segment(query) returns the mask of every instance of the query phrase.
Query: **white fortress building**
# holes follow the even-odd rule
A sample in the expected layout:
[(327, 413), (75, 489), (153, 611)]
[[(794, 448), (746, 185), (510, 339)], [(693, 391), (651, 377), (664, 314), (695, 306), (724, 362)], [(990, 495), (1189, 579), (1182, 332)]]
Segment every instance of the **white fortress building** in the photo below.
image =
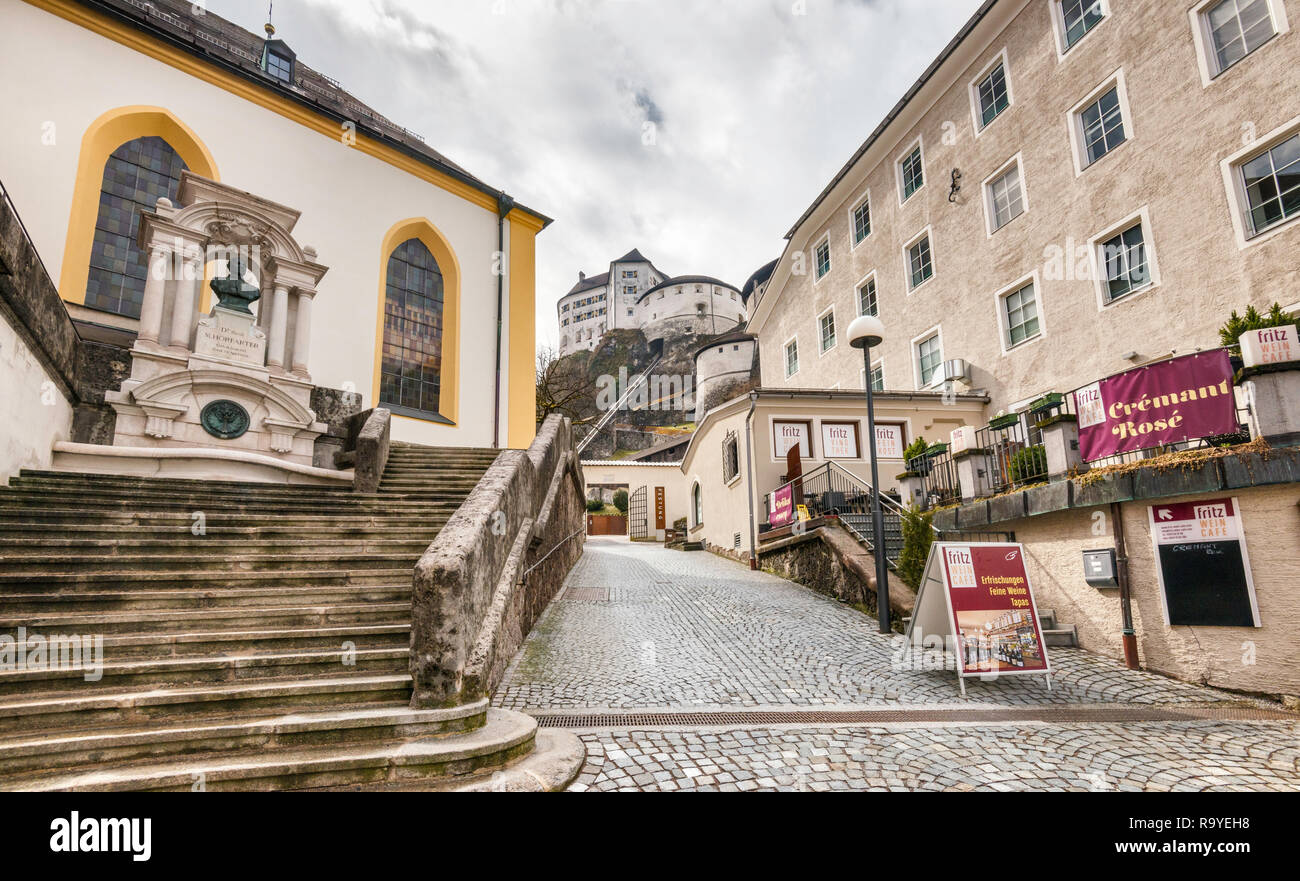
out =
[(559, 326), (559, 354), (563, 356), (578, 351), (595, 349), (607, 331), (615, 329), (640, 329), (651, 342), (689, 335), (726, 333), (747, 322), (747, 297), (739, 289), (716, 278), (700, 275), (669, 276), (658, 269), (638, 251), (634, 249), (610, 264), (608, 272), (593, 277), (580, 272), (577, 284), (556, 304)]

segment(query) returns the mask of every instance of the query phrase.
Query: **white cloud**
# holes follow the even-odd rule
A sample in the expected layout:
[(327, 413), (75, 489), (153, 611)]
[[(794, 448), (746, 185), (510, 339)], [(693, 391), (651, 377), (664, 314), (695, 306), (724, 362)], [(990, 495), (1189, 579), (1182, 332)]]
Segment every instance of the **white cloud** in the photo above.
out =
[[(305, 63), (340, 81), (348, 90), (476, 175), (557, 220), (538, 240), (538, 342), (556, 340), (554, 303), (575, 281), (578, 270), (600, 273), (613, 258), (636, 246), (666, 272), (711, 274), (740, 286), (752, 271), (780, 253), (783, 234), (978, 6), (978, 0), (578, 0), (486, 0), (454, 3), (413, 0), (303, 0), (276, 4), (276, 27)], [(209, 8), (259, 31), (265, 9), (258, 0), (232, 0)], [(653, 146), (642, 143), (646, 121), (656, 122)]]

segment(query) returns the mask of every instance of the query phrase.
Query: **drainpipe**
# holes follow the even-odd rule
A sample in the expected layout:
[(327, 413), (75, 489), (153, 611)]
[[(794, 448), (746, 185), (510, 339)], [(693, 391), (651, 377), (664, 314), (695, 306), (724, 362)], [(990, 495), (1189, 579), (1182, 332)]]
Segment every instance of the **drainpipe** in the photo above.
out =
[(746, 436), (747, 495), (749, 519), (750, 559), (750, 570), (758, 570), (756, 551), (754, 491), (752, 431), (752, 419), (755, 411), (757, 399), (757, 392), (750, 391), (750, 405), (745, 424)]
[(515, 204), (514, 199), (503, 192), (498, 192), (498, 247), (497, 252), (502, 263), (497, 272), (495, 371), (493, 406), (493, 448), (500, 448), (500, 405), (502, 349), (504, 279), (506, 268), (504, 246), (505, 218)]
[(1120, 502), (1113, 502), (1111, 508), (1116, 550), (1116, 565), (1119, 587), (1122, 618), (1122, 638), (1125, 664), (1128, 669), (1140, 669), (1135, 631), (1133, 625), (1128, 560)]

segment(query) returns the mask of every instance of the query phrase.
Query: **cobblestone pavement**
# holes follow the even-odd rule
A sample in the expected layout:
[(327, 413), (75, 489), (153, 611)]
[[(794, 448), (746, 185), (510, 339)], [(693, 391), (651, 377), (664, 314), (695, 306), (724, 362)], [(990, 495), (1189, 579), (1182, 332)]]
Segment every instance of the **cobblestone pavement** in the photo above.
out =
[(789, 790), (1035, 790), (1098, 791), (1300, 790), (1300, 730), (1291, 722), (1245, 723), (1194, 722), (1082, 725), (928, 726), (685, 731), (676, 729), (579, 732), (588, 749), (588, 762), (569, 791), (684, 790), (708, 791)]
[[(1042, 677), (1004, 677), (995, 682), (968, 681), (968, 700), (962, 701), (953, 671), (921, 669), (916, 657), (901, 652), (902, 638), (881, 635), (873, 618), (786, 580), (707, 553), (668, 551), (660, 546), (591, 539), (562, 592), (542, 616), (496, 694), (496, 705), (516, 709), (890, 706), (926, 704), (1158, 703), (1211, 702), (1234, 698), (1221, 692), (1123, 668), (1120, 662), (1079, 650), (1054, 648), (1049, 651), (1055, 671), (1050, 692)], [(583, 588), (608, 589), (609, 601), (569, 598), (592, 594)]]
[[(795, 584), (706, 553), (683, 553), (617, 540), (589, 540), (584, 555), (508, 670), (494, 703), (539, 715), (590, 712), (888, 708), (1033, 707), (1100, 705), (1133, 707), (1225, 705), (1239, 696), (1123, 668), (1123, 664), (1076, 649), (1050, 649), (1055, 672), (1051, 692), (1039, 677), (970, 682), (963, 701), (953, 671), (916, 669), (894, 638), (877, 633), (874, 619)], [(572, 791), (639, 790), (1023, 789), (1090, 790), (1300, 789), (1300, 723), (1288, 720), (1252, 721), (1203, 720), (1099, 722), (968, 722), (737, 724), (710, 728), (624, 727), (578, 730), (588, 749), (587, 762)]]

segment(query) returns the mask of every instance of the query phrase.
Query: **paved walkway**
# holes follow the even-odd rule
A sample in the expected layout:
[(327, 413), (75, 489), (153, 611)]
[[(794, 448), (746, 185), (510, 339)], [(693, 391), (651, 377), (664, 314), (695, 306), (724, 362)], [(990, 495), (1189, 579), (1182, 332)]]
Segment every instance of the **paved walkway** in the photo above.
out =
[[(541, 715), (790, 710), (1001, 708), (1025, 710), (1076, 707), (1125, 709), (1232, 707), (1240, 697), (1125, 668), (1117, 662), (1076, 649), (1050, 649), (1055, 674), (1050, 692), (1040, 676), (970, 682), (963, 701), (953, 671), (923, 669), (898, 638), (877, 634), (875, 620), (794, 583), (706, 553), (683, 553), (617, 539), (592, 539), (557, 599), (542, 616), (493, 699), (496, 704)], [(926, 788), (1171, 789), (1197, 788), (1300, 789), (1300, 729), (1295, 721), (1008, 722), (787, 725), (748, 723), (742, 719), (722, 728), (608, 727), (578, 730), (589, 747), (589, 761), (574, 789)]]

